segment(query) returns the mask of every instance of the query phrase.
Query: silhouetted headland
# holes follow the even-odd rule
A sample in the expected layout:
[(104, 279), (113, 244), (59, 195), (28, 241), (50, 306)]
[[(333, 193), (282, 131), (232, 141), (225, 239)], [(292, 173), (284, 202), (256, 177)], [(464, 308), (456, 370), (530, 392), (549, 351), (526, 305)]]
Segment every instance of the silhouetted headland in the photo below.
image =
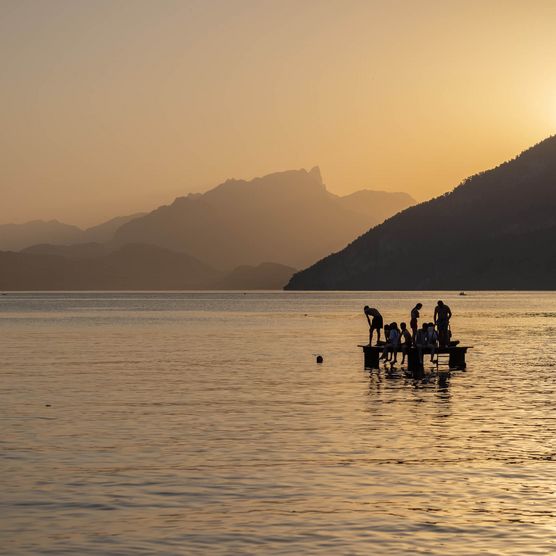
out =
[(370, 230), (339, 252), (331, 255), (293, 276), (286, 289), (293, 290), (343, 290), (496, 289), (553, 289), (556, 282), (556, 259), (553, 248), (556, 237), (556, 137), (551, 137), (524, 152), (516, 158), (493, 169), (468, 178), (450, 193), (409, 208)]

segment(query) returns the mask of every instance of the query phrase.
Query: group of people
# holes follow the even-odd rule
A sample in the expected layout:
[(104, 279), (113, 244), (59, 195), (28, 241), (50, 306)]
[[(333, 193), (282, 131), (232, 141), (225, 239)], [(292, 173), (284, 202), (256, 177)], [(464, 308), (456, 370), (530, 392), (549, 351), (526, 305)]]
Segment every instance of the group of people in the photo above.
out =
[[(396, 322), (384, 325), (383, 317), (377, 309), (365, 305), (364, 312), (368, 322), (370, 331), (369, 345), (372, 345), (373, 336), (375, 331), (377, 332), (376, 346), (384, 346), (381, 358), (387, 361), (397, 362), (397, 352), (402, 351), (402, 366), (409, 351), (413, 347), (417, 348), (420, 361), (422, 361), (424, 348), (430, 350), (431, 361), (434, 361), (435, 352), (438, 346), (445, 347), (450, 344), (451, 333), (449, 325), (452, 313), (448, 305), (439, 300), (434, 311), (434, 322), (425, 322), (419, 327), (420, 312), (423, 306), (421, 303), (417, 303), (410, 313), (410, 333), (405, 322), (400, 323), (399, 328)], [(381, 333), (384, 329), (385, 340), (381, 343)]]

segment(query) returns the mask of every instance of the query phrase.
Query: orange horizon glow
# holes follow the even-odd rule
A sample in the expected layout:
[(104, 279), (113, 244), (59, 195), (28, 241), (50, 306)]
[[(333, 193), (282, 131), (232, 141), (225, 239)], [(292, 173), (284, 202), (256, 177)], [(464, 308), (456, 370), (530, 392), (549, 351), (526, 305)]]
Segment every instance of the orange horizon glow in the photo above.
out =
[(115, 216), (150, 209), (192, 191), (204, 191), (230, 178), (249, 179), (276, 171), (320, 166), (327, 189), (342, 196), (362, 188), (406, 192), (421, 201), (452, 189), (465, 177), (499, 164), (556, 131), (556, 75), (551, 71), (556, 54), (556, 40), (552, 29), (556, 16), (556, 3), (550, 1), (424, 2), (295, 1), (130, 1), (117, 3), (105, 0), (83, 3), (59, 0), (44, 3), (7, 0), (0, 6), (2, 116), (3, 130), (0, 141), (0, 223), (54, 218), (83, 227)]

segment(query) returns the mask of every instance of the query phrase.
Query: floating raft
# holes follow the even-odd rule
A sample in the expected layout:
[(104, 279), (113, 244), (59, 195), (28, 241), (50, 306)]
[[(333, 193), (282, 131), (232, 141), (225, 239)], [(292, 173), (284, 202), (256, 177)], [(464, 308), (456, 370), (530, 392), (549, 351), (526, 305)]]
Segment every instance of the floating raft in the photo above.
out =
[[(449, 370), (465, 370), (466, 366), (466, 355), (467, 351), (472, 346), (458, 346), (460, 345), (435, 349), (435, 356), (438, 362), (446, 365)], [(365, 369), (378, 369), (380, 361), (379, 359), (383, 352), (384, 346), (358, 345), (363, 349), (364, 355), (364, 365)], [(407, 370), (414, 376), (420, 376), (423, 372), (423, 365), (419, 359), (419, 350), (415, 347), (411, 347), (407, 354)], [(429, 348), (422, 348), (423, 357), (430, 355), (431, 351)], [(398, 350), (398, 357), (402, 358), (402, 351)]]

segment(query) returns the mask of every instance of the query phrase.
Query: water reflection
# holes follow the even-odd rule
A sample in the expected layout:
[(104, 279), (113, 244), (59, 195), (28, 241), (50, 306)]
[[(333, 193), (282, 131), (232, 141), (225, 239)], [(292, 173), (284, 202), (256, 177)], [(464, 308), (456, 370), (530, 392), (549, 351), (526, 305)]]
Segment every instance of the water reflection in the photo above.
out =
[[(462, 298), (442, 294), (454, 312), (458, 338), (477, 345), (468, 358), (469, 370), (418, 382), (400, 372), (363, 372), (361, 351), (354, 347), (367, 336), (359, 311), (370, 299), (399, 321), (417, 297), (427, 306), (438, 299), (436, 292), (316, 294), (93, 294), (19, 295), (0, 309), (0, 330), (3, 340), (0, 416), (2, 420), (3, 512), (0, 528), (5, 554), (62, 553), (85, 554), (128, 553), (131, 546), (144, 553), (171, 554), (329, 553), (334, 554), (499, 554), (552, 553), (554, 546), (554, 493), (556, 354), (545, 348), (556, 341), (556, 294), (478, 293)], [(325, 363), (317, 366), (311, 353), (323, 353)]]

